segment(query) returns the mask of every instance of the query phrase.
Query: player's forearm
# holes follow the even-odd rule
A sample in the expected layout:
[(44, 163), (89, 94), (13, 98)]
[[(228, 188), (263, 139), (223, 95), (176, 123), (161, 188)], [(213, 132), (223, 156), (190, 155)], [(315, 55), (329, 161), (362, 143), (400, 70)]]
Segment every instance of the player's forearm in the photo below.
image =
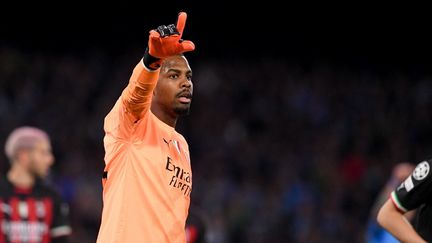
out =
[(407, 243), (426, 243), (426, 241), (419, 236), (415, 231), (412, 226), (410, 226), (407, 220), (401, 215), (395, 215), (392, 217), (388, 217), (384, 222), (380, 222), (381, 226), (383, 227), (398, 239), (402, 242)]
[(379, 224), (393, 235), (402, 242), (411, 243), (426, 243), (426, 241), (421, 238), (414, 229), (411, 225), (400, 212), (396, 209), (391, 200), (387, 200), (386, 202), (380, 210), (377, 217), (377, 220)]
[(122, 101), (125, 108), (127, 112), (131, 113), (136, 119), (140, 119), (149, 109), (151, 104), (151, 99), (153, 91), (157, 83), (159, 72), (159, 70), (151, 71), (145, 68), (141, 60), (136, 66), (130, 79), (128, 85), (122, 94)]

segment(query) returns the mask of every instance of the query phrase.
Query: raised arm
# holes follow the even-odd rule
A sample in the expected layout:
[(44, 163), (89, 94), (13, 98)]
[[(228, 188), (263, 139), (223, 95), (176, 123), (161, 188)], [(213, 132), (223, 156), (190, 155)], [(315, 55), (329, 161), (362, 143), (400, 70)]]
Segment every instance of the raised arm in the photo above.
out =
[(150, 109), (152, 93), (157, 83), (160, 65), (164, 58), (180, 54), (185, 52), (194, 50), (195, 46), (191, 41), (186, 41), (181, 39), (185, 25), (187, 16), (183, 11), (178, 16), (177, 25), (171, 24), (167, 26), (163, 25), (159, 26), (156, 30), (152, 30), (151, 29), (147, 48), (144, 56), (140, 63), (137, 64), (129, 81), (128, 85), (122, 94), (121, 99), (125, 112), (131, 114), (135, 121), (141, 119), (146, 112)]

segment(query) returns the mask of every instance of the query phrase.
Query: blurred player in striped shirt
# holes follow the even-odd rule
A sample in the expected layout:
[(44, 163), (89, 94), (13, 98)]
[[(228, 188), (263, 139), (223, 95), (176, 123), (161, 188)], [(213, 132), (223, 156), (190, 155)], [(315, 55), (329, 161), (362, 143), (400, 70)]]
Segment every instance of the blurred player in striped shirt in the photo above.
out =
[(37, 128), (31, 127), (21, 127), (16, 129), (11, 133), (6, 142), (5, 149), (6, 154), (12, 166), (5, 177), (0, 177), (0, 243), (66, 243), (71, 231), (68, 220), (68, 206), (61, 198), (58, 193), (43, 180), (48, 174), (50, 168), (54, 161), (49, 138), (45, 132)]

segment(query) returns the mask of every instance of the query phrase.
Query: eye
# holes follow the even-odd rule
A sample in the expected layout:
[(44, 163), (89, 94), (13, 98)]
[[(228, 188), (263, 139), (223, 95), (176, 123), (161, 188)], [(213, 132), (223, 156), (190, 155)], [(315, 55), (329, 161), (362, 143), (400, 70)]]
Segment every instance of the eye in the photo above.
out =
[(186, 75), (187, 80), (190, 80), (188, 81), (192, 80), (192, 75)]
[(180, 76), (177, 74), (172, 74), (168, 77), (171, 79), (176, 79)]

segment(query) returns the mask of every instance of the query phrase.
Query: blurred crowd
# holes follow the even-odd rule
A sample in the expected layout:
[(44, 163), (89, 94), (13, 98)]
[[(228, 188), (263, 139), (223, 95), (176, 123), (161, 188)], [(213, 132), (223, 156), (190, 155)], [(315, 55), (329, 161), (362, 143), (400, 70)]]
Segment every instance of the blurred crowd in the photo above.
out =
[[(390, 69), (381, 72), (370, 68), (338, 64), (320, 63), (298, 64), (280, 59), (233, 60), (229, 61), (192, 59), (190, 63), (193, 70), (194, 96), (190, 115), (179, 120), (178, 129), (189, 142), (193, 169), (193, 186), (191, 212), (198, 213), (207, 223), (207, 238), (210, 243), (237, 242), (271, 243), (288, 242), (363, 242), (365, 229), (371, 208), (376, 196), (390, 175), (393, 165), (402, 161), (419, 162), (428, 157), (432, 141), (429, 137), (432, 133), (432, 83), (429, 76)], [(142, 50), (138, 49), (121, 54), (109, 54), (103, 51), (93, 50), (81, 53), (47, 53), (0, 47), (0, 142), (3, 146), (7, 134), (14, 128), (21, 125), (33, 125), (44, 129), (51, 135), (56, 162), (49, 178), (70, 204), (73, 230), (73, 243), (95, 242), (102, 208), (102, 195), (101, 178), (104, 164), (103, 135), (103, 120), (126, 85), (134, 65), (140, 60)], [(2, 153), (0, 167), (2, 173), (6, 172), (9, 164)]]

